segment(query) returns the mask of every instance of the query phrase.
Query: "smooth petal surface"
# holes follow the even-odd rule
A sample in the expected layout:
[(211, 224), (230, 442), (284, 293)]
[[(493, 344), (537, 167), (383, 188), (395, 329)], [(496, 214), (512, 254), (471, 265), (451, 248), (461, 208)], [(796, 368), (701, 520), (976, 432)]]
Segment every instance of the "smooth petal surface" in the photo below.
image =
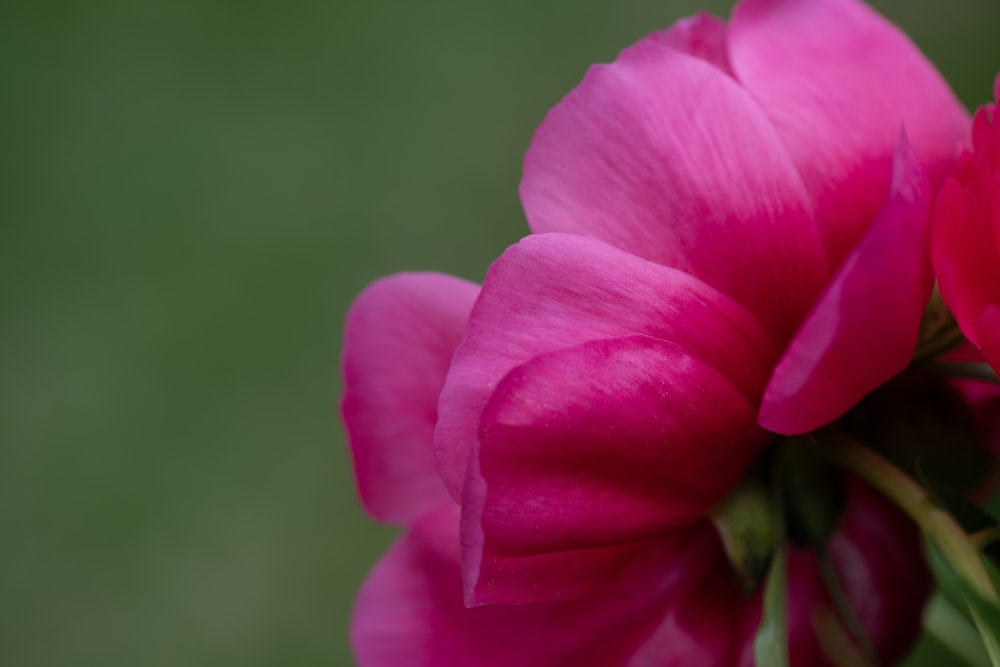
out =
[(949, 179), (936, 200), (933, 213), (932, 249), (934, 266), (942, 296), (966, 337), (980, 348), (994, 368), (1000, 368), (1000, 250), (1000, 126), (994, 119), (995, 105), (988, 105), (978, 110), (973, 127), (974, 152), (964, 155), (954, 178)]
[(348, 314), (344, 337), (343, 366), (345, 391), (341, 408), (354, 461), (359, 493), (368, 512), (379, 520), (406, 524), (427, 510), (450, 502), (433, 462), (433, 438), (437, 401), (453, 354), (465, 331), (465, 322), (479, 288), (475, 285), (454, 277), (430, 272), (394, 275), (371, 284), (357, 299)]
[(915, 349), (922, 315), (934, 284), (929, 254), (929, 221), (930, 189), (925, 174), (903, 138), (899, 145), (891, 193), (881, 213), (842, 266), (796, 335), (775, 370), (764, 397), (759, 423), (769, 430), (786, 435), (804, 433), (824, 425), (841, 416), (862, 397), (907, 367)]
[(694, 524), (738, 482), (768, 437), (755, 423), (756, 410), (729, 380), (673, 344), (643, 335), (589, 342), (537, 356), (510, 372), (498, 385), (482, 416), (477, 460), (470, 467), (463, 500), (463, 558), (469, 604), (567, 599), (585, 594), (613, 576), (673, 526)]
[[(351, 639), (360, 667), (440, 667), (448, 664), (464, 667), (612, 667), (628, 664), (631, 657), (664, 617), (699, 621), (676, 624), (664, 639), (681, 645), (694, 647), (733, 643), (737, 638), (720, 635), (712, 623), (702, 620), (707, 610), (725, 606), (732, 615), (740, 615), (740, 601), (734, 586), (727, 587), (720, 548), (708, 525), (678, 531), (655, 544), (632, 568), (588, 598), (571, 602), (544, 603), (520, 606), (494, 605), (469, 609), (464, 606), (458, 557), (457, 508), (448, 508), (424, 517), (377, 565), (359, 594), (351, 628)], [(702, 663), (710, 667), (729, 667), (723, 659)]]
[(941, 294), (965, 335), (974, 343), (978, 342), (979, 318), (990, 304), (1000, 304), (1000, 256), (997, 255), (995, 233), (987, 211), (973, 195), (952, 178), (946, 184), (936, 199), (933, 214), (933, 238), (932, 247), (934, 266)]
[(441, 473), (454, 498), (459, 501), (470, 453), (477, 440), (481, 415), (497, 383), (515, 367), (540, 354), (592, 340), (641, 334), (673, 342), (693, 358), (724, 375), (749, 400), (756, 405), (778, 352), (756, 319), (733, 301), (687, 274), (649, 262), (600, 242), (580, 236), (561, 234), (532, 235), (511, 248), (491, 267), (469, 322), (468, 334), (457, 352), (441, 396), (438, 427), (435, 433), (435, 451)]
[[(896, 664), (912, 646), (920, 630), (923, 606), (931, 590), (931, 577), (919, 554), (919, 536), (912, 522), (874, 490), (862, 482), (852, 478), (847, 480), (848, 507), (829, 543), (829, 552), (841, 586), (879, 657), (879, 664)], [(815, 636), (817, 614), (831, 611), (833, 606), (820, 574), (815, 551), (797, 548), (791, 554), (789, 565), (789, 630), (791, 665), (796, 666), (831, 666)]]
[[(677, 31), (645, 39), (622, 53), (613, 65), (593, 66), (579, 86), (547, 114), (526, 156), (520, 195), (533, 232), (569, 232), (595, 237), (646, 259), (687, 271), (748, 307), (782, 343), (808, 309), (827, 276), (827, 265), (808, 194), (779, 136), (756, 102), (716, 64), (721, 59), (718, 26), (706, 20), (693, 26), (682, 23)], [(689, 56), (678, 48), (698, 52)]]
[(816, 212), (831, 265), (836, 268), (880, 209), (890, 185), (893, 160), (901, 125), (905, 128), (919, 161), (927, 169), (932, 186), (938, 187), (948, 174), (961, 146), (967, 142), (968, 115), (936, 70), (902, 32), (859, 0), (745, 0), (735, 8), (730, 27), (730, 58), (737, 76), (763, 108), (776, 127), (817, 204)]

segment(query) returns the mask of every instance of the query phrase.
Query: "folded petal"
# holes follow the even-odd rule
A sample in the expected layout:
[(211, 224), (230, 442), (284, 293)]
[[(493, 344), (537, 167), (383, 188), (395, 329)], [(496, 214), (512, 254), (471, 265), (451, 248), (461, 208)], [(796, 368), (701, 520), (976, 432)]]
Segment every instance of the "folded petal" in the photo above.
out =
[(756, 410), (728, 379), (669, 342), (642, 336), (592, 341), (538, 356), (510, 372), (498, 385), (482, 416), (477, 460), (470, 466), (463, 502), (463, 561), (470, 604), (565, 599), (582, 595), (614, 575), (673, 526), (694, 524), (738, 483), (768, 437), (756, 424)]
[(437, 401), (452, 356), (464, 333), (467, 316), (479, 291), (476, 285), (454, 277), (431, 273), (411, 273), (392, 276), (373, 283), (358, 297), (347, 316), (343, 354), (344, 392), (342, 411), (354, 462), (359, 494), (369, 514), (386, 522), (408, 523), (428, 509), (450, 501), (434, 465), (433, 440)]
[[(422, 519), (378, 562), (357, 599), (350, 635), (359, 667), (439, 667), (443, 665), (486, 667), (602, 667), (625, 664), (665, 616), (688, 619), (687, 605), (724, 607), (737, 614), (740, 601), (734, 587), (720, 586), (721, 551), (708, 526), (680, 531), (651, 547), (635, 566), (584, 600), (511, 606), (493, 605), (469, 609), (464, 606), (458, 555), (457, 509), (445, 508)], [(694, 646), (733, 642), (733, 638), (724, 636), (707, 623), (676, 625), (669, 638)], [(705, 665), (725, 667), (725, 661)]]
[(536, 133), (525, 160), (521, 197), (533, 232), (570, 232), (594, 237), (650, 260), (689, 272), (745, 305), (782, 341), (808, 309), (827, 276), (827, 266), (808, 193), (778, 134), (754, 100), (719, 65), (722, 33), (708, 20), (648, 38), (623, 52), (614, 64), (594, 66), (576, 89), (552, 109)]
[(930, 190), (925, 174), (903, 137), (897, 156), (892, 189), (884, 208), (856, 248), (849, 255), (786, 350), (769, 383), (760, 412), (760, 424), (769, 430), (784, 434), (803, 433), (827, 424), (842, 415), (866, 394), (908, 366), (915, 350), (921, 318), (934, 284), (929, 254), (929, 220)]
[(543, 234), (530, 236), (508, 250), (489, 270), (480, 298), (470, 317), (468, 335), (458, 351), (441, 395), (438, 426), (435, 435), (435, 451), (442, 476), (455, 499), (459, 500), (470, 452), (476, 441), (482, 412), (498, 382), (515, 367), (537, 355), (591, 340), (640, 334), (671, 341), (695, 359), (711, 367), (730, 380), (753, 404), (757, 403), (777, 354), (774, 345), (757, 320), (738, 304), (688, 274), (648, 262), (603, 243), (580, 236), (561, 234)]
[(943, 182), (968, 134), (968, 115), (936, 70), (903, 33), (859, 0), (745, 0), (735, 8), (730, 27), (730, 58), (737, 77), (753, 95), (776, 126), (817, 205), (816, 212), (831, 265), (836, 267), (881, 207), (890, 186), (893, 158), (901, 125), (905, 127), (916, 154), (935, 188)]
[(994, 121), (995, 110), (988, 105), (977, 112), (973, 128), (974, 153), (964, 155), (954, 178), (949, 179), (935, 201), (932, 226), (932, 254), (941, 294), (966, 337), (980, 348), (994, 368), (1000, 368), (1000, 277), (1000, 123)]

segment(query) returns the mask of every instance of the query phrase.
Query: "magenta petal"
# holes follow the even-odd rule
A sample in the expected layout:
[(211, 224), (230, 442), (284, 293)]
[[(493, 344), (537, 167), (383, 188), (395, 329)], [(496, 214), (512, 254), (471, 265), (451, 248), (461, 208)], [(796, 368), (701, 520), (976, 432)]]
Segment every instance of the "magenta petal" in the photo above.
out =
[(674, 48), (695, 49), (694, 37), (707, 40), (702, 50), (720, 49), (720, 35), (696, 23), (693, 36), (673, 31), (644, 40), (623, 52), (614, 64), (593, 67), (578, 87), (552, 110), (536, 133), (525, 160), (521, 197), (533, 232), (570, 232), (594, 237), (649, 260), (686, 270), (749, 308), (782, 342), (807, 310), (827, 277), (827, 265), (807, 191), (774, 127), (748, 93), (714, 64)]
[(948, 174), (968, 133), (968, 115), (939, 74), (905, 35), (862, 2), (855, 0), (746, 0), (735, 8), (730, 28), (730, 57), (737, 76), (762, 106), (777, 127), (818, 206), (817, 214), (831, 264), (836, 267), (880, 208), (890, 184), (893, 159), (900, 127), (904, 125), (914, 150), (936, 187)]
[[(688, 618), (687, 605), (725, 607), (731, 614), (739, 614), (740, 600), (732, 585), (728, 590), (718, 585), (722, 553), (708, 526), (679, 531), (656, 544), (630, 570), (586, 599), (570, 602), (543, 603), (519, 606), (493, 605), (468, 609), (463, 605), (458, 553), (457, 512), (451, 507), (421, 519), (375, 567), (357, 599), (350, 635), (359, 667), (510, 667), (602, 667), (625, 664), (663, 618)], [(670, 638), (692, 645), (731, 644), (735, 641), (703, 623), (675, 626)], [(724, 661), (705, 665), (725, 667)], [(703, 587), (706, 579), (713, 588)]]
[(742, 639), (749, 618), (753, 618), (752, 603), (744, 598), (733, 583), (733, 574), (728, 562), (719, 562), (711, 574), (705, 577), (701, 585), (686, 598), (683, 603), (668, 614), (653, 634), (633, 656), (625, 667), (753, 667), (751, 655)]
[(843, 414), (866, 394), (908, 366), (916, 346), (921, 317), (934, 284), (929, 255), (930, 185), (903, 137), (899, 145), (891, 193), (881, 213), (855, 249), (849, 255), (787, 349), (769, 383), (760, 412), (760, 425), (780, 434), (803, 433), (825, 425)]
[(588, 342), (539, 356), (510, 372), (499, 384), (482, 417), (478, 460), (470, 468), (463, 501), (463, 554), (470, 604), (575, 598), (608, 579), (672, 526), (694, 523), (736, 485), (766, 440), (766, 433), (756, 426), (756, 410), (729, 380), (671, 343), (641, 336)]
[(933, 209), (932, 254), (940, 291), (966, 337), (978, 344), (978, 323), (981, 315), (990, 304), (1000, 304), (1000, 268), (993, 228), (987, 212), (974, 195), (951, 178), (938, 195)]
[(688, 274), (649, 262), (600, 242), (576, 235), (543, 234), (530, 236), (508, 250), (491, 268), (470, 319), (468, 334), (457, 353), (441, 396), (439, 421), (435, 436), (435, 449), (441, 473), (453, 497), (459, 501), (470, 453), (476, 442), (482, 412), (498, 382), (515, 367), (537, 355), (591, 340), (640, 334), (671, 341), (695, 359), (719, 371), (751, 401), (757, 403), (778, 353), (758, 321), (739, 305)]
[(387, 522), (408, 523), (428, 509), (450, 501), (434, 465), (433, 440), (437, 401), (454, 351), (464, 334), (466, 319), (478, 292), (477, 286), (452, 276), (429, 273), (399, 274), (373, 283), (357, 298), (348, 315), (344, 337), (343, 368), (345, 387), (342, 409), (353, 457), (359, 492), (367, 511), (374, 517)]

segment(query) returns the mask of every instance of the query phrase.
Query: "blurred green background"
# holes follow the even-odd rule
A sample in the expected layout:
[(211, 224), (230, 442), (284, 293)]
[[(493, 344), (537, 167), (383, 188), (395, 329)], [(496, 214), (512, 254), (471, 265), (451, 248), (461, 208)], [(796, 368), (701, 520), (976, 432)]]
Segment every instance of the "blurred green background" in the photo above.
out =
[[(369, 522), (359, 510), (339, 422), (339, 349), (342, 318), (354, 294), (379, 275), (406, 269), (437, 269), (479, 280), (491, 259), (526, 231), (516, 194), (522, 154), (546, 110), (578, 81), (590, 63), (605, 61), (644, 34), (705, 5), (725, 15), (728, 2), (549, 0), (385, 2), (333, 1), (96, 0), (86, 3), (10, 1), (0, 8), (0, 314), (0, 664), (6, 666), (351, 665), (345, 630), (355, 589), (394, 533)], [(998, 66), (1000, 7), (995, 0), (967, 0), (960, 4), (912, 1), (877, 4), (912, 35), (971, 106), (987, 99)]]

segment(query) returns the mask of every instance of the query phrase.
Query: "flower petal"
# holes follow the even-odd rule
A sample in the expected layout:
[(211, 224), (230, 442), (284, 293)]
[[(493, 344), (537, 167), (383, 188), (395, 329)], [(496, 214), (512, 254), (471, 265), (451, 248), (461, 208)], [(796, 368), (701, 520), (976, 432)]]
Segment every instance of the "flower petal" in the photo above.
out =
[(705, 12), (702, 12), (692, 17), (678, 20), (670, 29), (653, 33), (650, 38), (678, 51), (704, 60), (728, 75), (732, 77), (732, 71), (728, 56), (727, 37), (728, 27), (724, 21)]
[(672, 341), (694, 358), (723, 374), (755, 405), (777, 355), (774, 345), (757, 320), (734, 302), (688, 274), (648, 262), (600, 242), (580, 236), (560, 234), (532, 235), (509, 249), (491, 268), (470, 319), (468, 334), (456, 355), (441, 396), (435, 450), (440, 471), (453, 497), (459, 501), (470, 453), (476, 441), (482, 412), (498, 382), (515, 367), (541, 353), (573, 346), (588, 340), (641, 334)]
[[(670, 33), (645, 39), (622, 53), (613, 65), (593, 66), (579, 86), (552, 110), (536, 133), (525, 160), (521, 197), (533, 232), (571, 232), (594, 237), (649, 260), (685, 270), (740, 302), (755, 314), (779, 340), (784, 340), (807, 310), (827, 276), (827, 266), (808, 194), (776, 131), (753, 99), (728, 75), (711, 62), (682, 53), (686, 36)], [(713, 41), (710, 28), (698, 35)]]
[(934, 206), (932, 220), (932, 252), (934, 267), (942, 296), (966, 337), (978, 344), (978, 321), (988, 306), (1000, 304), (1000, 268), (993, 228), (988, 214), (977, 198), (954, 179), (950, 179), (938, 195)]
[(408, 523), (428, 509), (450, 502), (433, 462), (433, 439), (437, 401), (453, 353), (464, 334), (466, 319), (479, 289), (473, 284), (444, 274), (412, 273), (392, 276), (373, 283), (357, 298), (348, 315), (344, 337), (343, 366), (345, 391), (341, 408), (353, 457), (359, 492), (368, 513), (386, 522)]
[(934, 206), (932, 228), (932, 255), (942, 296), (966, 337), (980, 348), (994, 368), (1000, 368), (1000, 334), (998, 318), (1000, 311), (1000, 125), (988, 105), (977, 112), (973, 126), (974, 153), (964, 154), (954, 178), (949, 180), (939, 194)]
[(735, 7), (730, 28), (730, 58), (738, 78), (754, 96), (776, 126), (817, 205), (816, 212), (832, 268), (838, 266), (867, 225), (879, 211), (891, 181), (893, 158), (901, 124), (905, 129), (935, 188), (946, 178), (968, 133), (968, 115), (937, 71), (903, 33), (862, 2), (855, 0), (746, 0)]
[(863, 396), (907, 367), (915, 351), (920, 321), (934, 284), (928, 249), (930, 189), (923, 171), (903, 137), (897, 154), (892, 191), (880, 215), (842, 266), (796, 335), (775, 370), (764, 397), (760, 415), (761, 426), (782, 434), (804, 433), (831, 422), (852, 407)]
[[(732, 613), (738, 613), (738, 594), (719, 585), (721, 552), (708, 526), (678, 531), (650, 548), (632, 569), (584, 600), (512, 606), (493, 605), (469, 609), (464, 606), (458, 557), (457, 508), (447, 508), (426, 516), (386, 554), (371, 573), (357, 600), (350, 634), (359, 667), (438, 667), (445, 665), (488, 667), (604, 667), (624, 664), (664, 617), (688, 618), (686, 606), (724, 605)], [(693, 646), (732, 642), (733, 638), (719, 635), (713, 628), (703, 623), (677, 626), (670, 637)], [(706, 579), (713, 585), (704, 589)]]
[(463, 500), (463, 558), (469, 604), (575, 598), (608, 579), (673, 526), (693, 524), (734, 487), (767, 440), (767, 434), (756, 426), (756, 410), (729, 380), (669, 342), (643, 336), (592, 341), (538, 356), (509, 373), (499, 384), (482, 417), (477, 460), (470, 467)]
[(683, 667), (695, 665), (699, 667), (753, 667), (746, 644), (740, 640), (748, 619), (753, 617), (753, 603), (745, 599), (733, 584), (733, 574), (727, 563), (719, 563), (711, 574), (706, 576), (702, 584), (685, 599), (683, 603), (670, 611), (653, 634), (632, 657), (626, 667)]

